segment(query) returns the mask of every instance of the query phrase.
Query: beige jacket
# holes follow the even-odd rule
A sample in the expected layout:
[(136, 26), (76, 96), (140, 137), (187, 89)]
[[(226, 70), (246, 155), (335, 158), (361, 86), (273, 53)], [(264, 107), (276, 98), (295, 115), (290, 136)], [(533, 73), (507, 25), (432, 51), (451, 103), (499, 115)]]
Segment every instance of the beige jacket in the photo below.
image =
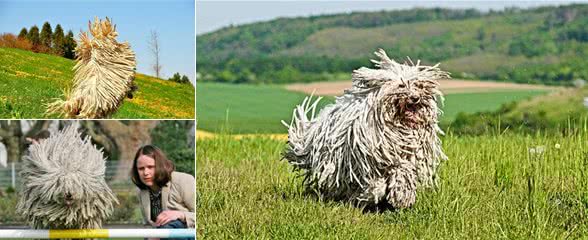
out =
[[(171, 179), (162, 189), (161, 193), (162, 195), (162, 210), (175, 210), (184, 212), (186, 223), (189, 228), (195, 228), (195, 178), (191, 175), (179, 172), (172, 172)], [(145, 189), (146, 190), (140, 190), (139, 194), (139, 198), (142, 214), (144, 218), (144, 222), (154, 226), (154, 222), (151, 219), (150, 201), (149, 190)]]

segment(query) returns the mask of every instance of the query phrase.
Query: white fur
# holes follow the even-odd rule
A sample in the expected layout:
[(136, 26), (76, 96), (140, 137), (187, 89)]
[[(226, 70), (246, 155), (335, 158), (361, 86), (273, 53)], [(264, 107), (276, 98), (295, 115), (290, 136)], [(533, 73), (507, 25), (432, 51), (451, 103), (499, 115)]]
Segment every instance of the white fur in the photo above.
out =
[[(113, 212), (113, 204), (118, 203), (115, 196), (105, 182), (105, 161), (102, 151), (97, 149), (91, 142), (89, 137), (82, 139), (74, 123), (61, 131), (51, 135), (50, 137), (30, 146), (28, 154), (24, 156), (22, 169), (20, 173), (22, 180), (21, 194), (16, 210), (23, 215), (31, 227), (45, 229), (68, 229), (101, 228), (103, 221)], [(70, 205), (66, 205), (65, 194), (71, 195)]]
[[(399, 64), (389, 58), (381, 48), (376, 54), (381, 61), (373, 61), (379, 69), (360, 68), (352, 73), (353, 86), (344, 95), (337, 98), (335, 103), (327, 106), (315, 117), (314, 113), (319, 99), (313, 102), (310, 97), (294, 109), (293, 119), (289, 125), (288, 147), (284, 155), (285, 159), (298, 170), (302, 170), (307, 187), (317, 191), (326, 199), (350, 201), (362, 206), (374, 205), (386, 200), (395, 208), (409, 207), (415, 202), (417, 186), (434, 186), (436, 182), (436, 173), (441, 160), (446, 159), (441, 147), (441, 142), (437, 134), (443, 134), (438, 125), (438, 118), (442, 112), (436, 104), (442, 101), (442, 94), (438, 88), (438, 79), (449, 78), (447, 73), (440, 70), (435, 66), (421, 66), (419, 61), (416, 65)], [(409, 97), (418, 97), (418, 103), (413, 105), (407, 104)], [(403, 109), (418, 109), (408, 111)]]

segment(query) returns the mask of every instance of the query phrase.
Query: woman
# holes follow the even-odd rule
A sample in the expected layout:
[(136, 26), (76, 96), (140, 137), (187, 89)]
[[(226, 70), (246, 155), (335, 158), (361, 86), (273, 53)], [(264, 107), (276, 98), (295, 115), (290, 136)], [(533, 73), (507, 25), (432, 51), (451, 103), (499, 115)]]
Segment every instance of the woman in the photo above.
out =
[(174, 171), (175, 167), (171, 161), (167, 159), (162, 151), (156, 147), (151, 145), (147, 145), (140, 148), (137, 152), (133, 161), (132, 174), (132, 180), (136, 186), (140, 189), (139, 198), (142, 212), (145, 222), (158, 228), (195, 228), (195, 201), (194, 197), (195, 187), (195, 178), (188, 174)]

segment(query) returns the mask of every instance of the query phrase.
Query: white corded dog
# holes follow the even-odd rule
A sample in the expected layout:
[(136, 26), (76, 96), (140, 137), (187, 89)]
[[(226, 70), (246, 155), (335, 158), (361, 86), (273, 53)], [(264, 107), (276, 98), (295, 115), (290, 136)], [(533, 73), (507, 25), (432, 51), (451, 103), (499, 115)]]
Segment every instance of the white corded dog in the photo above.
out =
[(437, 105), (443, 101), (438, 80), (450, 78), (448, 73), (440, 70), (437, 66), (421, 66), (419, 61), (415, 66), (409, 58), (410, 65), (400, 64), (389, 58), (381, 48), (376, 54), (381, 60), (373, 61), (379, 69), (371, 69), (363, 67), (354, 71), (352, 76), (353, 86), (337, 99), (335, 103), (327, 106), (315, 117), (316, 106), (320, 98), (313, 102), (308, 98), (295, 108), (292, 121), (289, 126), (288, 147), (283, 157), (298, 170), (302, 170), (305, 184), (308, 188), (316, 191), (325, 199), (349, 201), (359, 206), (374, 206), (385, 201), (395, 208), (407, 208), (414, 204), (417, 192), (417, 186), (436, 186), (436, 175), (440, 162), (446, 158), (438, 134), (444, 134), (438, 126), (438, 119), (442, 112)]
[(120, 43), (115, 39), (118, 35), (116, 28), (107, 17), (103, 22), (96, 18), (94, 23), (89, 23), (89, 29), (93, 39), (84, 32), (79, 35), (79, 40), (75, 50), (77, 63), (74, 67), (75, 73), (72, 89), (66, 91), (66, 100), (59, 99), (48, 105), (47, 114), (56, 113), (71, 118), (105, 118), (116, 112), (126, 97), (133, 98), (132, 92), (137, 88), (134, 84), (136, 62), (135, 55), (128, 43)]
[(61, 131), (53, 134), (49, 138), (33, 142), (24, 158), (21, 172), (22, 184), (19, 201), (17, 205), (17, 211), (23, 215), (30, 226), (37, 229), (97, 229), (102, 227), (102, 223), (113, 212), (113, 205), (119, 203), (105, 181), (105, 161), (102, 151), (97, 149), (91, 142), (89, 137), (82, 139), (74, 123)]

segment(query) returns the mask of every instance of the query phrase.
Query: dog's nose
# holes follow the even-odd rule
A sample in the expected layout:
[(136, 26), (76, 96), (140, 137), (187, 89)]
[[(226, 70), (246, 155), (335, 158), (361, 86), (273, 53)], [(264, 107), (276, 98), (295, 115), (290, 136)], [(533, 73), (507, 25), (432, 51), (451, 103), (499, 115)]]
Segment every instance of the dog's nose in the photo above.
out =
[(418, 96), (410, 96), (409, 98), (409, 102), (415, 104), (413, 103), (418, 103), (420, 99)]

